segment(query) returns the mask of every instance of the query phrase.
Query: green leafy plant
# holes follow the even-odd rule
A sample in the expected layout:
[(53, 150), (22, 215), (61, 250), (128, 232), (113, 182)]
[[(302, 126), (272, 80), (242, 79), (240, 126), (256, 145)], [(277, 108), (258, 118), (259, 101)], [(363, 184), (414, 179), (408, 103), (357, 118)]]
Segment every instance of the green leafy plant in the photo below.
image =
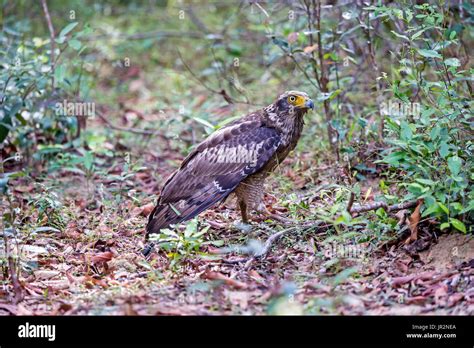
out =
[[(403, 17), (407, 25), (406, 33), (393, 33), (411, 48), (401, 52), (399, 71), (405, 71), (405, 77), (392, 79), (384, 77), (397, 101), (387, 113), (386, 123), (387, 143), (392, 146), (383, 152), (383, 158), (379, 163), (389, 164), (389, 171), (396, 172), (398, 176), (396, 182), (400, 190), (406, 192), (405, 200), (424, 199), (424, 210), (421, 216), (435, 218), (440, 222), (440, 229), (452, 227), (464, 233), (467, 232), (466, 222), (472, 221), (472, 212), (474, 208), (474, 195), (472, 184), (474, 177), (473, 169), (472, 116), (471, 111), (472, 101), (465, 97), (468, 93), (465, 82), (474, 71), (462, 69), (458, 58), (447, 56), (452, 52), (451, 48), (460, 44), (459, 37), (463, 32), (456, 25), (448, 26), (441, 10), (435, 5), (424, 4), (415, 6), (414, 12), (406, 10), (405, 14), (394, 13), (395, 9), (384, 7), (373, 7), (375, 13), (381, 13), (389, 17), (394, 14)], [(419, 110), (415, 113), (413, 99), (419, 100)]]
[(110, 191), (115, 198), (115, 203), (117, 206), (120, 214), (122, 214), (122, 208), (124, 201), (129, 200), (139, 203), (139, 202), (133, 195), (133, 191), (132, 189), (134, 185), (132, 181), (131, 181), (136, 174), (147, 168), (136, 164), (130, 163), (129, 155), (126, 155), (125, 164), (124, 162), (123, 169), (119, 175), (111, 174), (105, 175), (105, 179), (113, 181), (110, 185)]
[(205, 241), (204, 236), (211, 226), (206, 226), (203, 228), (199, 228), (198, 220), (195, 218), (187, 223), (183, 231), (172, 229), (163, 229), (160, 234), (154, 235), (149, 239), (155, 242), (156, 247), (165, 251), (170, 260), (170, 267), (175, 268), (180, 264), (186, 262), (191, 257), (195, 255), (207, 255), (200, 251), (201, 246), (214, 243), (211, 241)]

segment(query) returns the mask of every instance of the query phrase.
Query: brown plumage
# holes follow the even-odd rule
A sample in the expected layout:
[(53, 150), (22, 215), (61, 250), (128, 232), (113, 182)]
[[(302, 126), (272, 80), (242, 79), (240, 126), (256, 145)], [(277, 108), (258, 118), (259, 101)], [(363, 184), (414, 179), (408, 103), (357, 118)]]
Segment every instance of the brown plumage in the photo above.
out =
[(164, 185), (156, 206), (150, 215), (146, 231), (148, 236), (153, 233), (158, 233), (162, 229), (190, 219), (219, 202), (225, 200), (231, 193), (235, 192), (241, 211), (243, 221), (247, 222), (247, 210), (261, 210), (262, 206), (263, 187), (265, 179), (286, 157), (295, 148), (303, 127), (303, 117), (309, 108), (313, 108), (313, 103), (306, 93), (295, 91), (288, 91), (283, 94), (272, 104), (262, 109), (247, 115), (215, 132), (200, 144), (186, 157), (177, 171), (170, 176)]

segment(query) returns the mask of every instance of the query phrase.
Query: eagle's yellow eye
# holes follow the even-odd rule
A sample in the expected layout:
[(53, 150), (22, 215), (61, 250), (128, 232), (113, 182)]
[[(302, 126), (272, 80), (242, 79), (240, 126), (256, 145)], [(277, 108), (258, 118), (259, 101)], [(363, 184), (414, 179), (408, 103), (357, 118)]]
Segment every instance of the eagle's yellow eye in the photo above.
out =
[(288, 101), (289, 99), (289, 102), (293, 104), (294, 102), (295, 104), (296, 98), (296, 97), (292, 95), (293, 96), (289, 96)]

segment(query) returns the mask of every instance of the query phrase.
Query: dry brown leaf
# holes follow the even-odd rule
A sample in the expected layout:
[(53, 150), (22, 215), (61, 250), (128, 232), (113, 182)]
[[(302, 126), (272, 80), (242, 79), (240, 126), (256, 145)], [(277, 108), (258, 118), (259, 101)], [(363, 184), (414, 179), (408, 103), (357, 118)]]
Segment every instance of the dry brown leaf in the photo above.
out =
[(407, 224), (410, 229), (411, 233), (410, 237), (405, 241), (405, 245), (418, 239), (418, 223), (420, 222), (421, 216), (420, 210), (423, 203), (423, 199), (419, 199), (417, 203), (417, 205), (414, 211), (411, 215), (407, 220)]
[(109, 251), (107, 251), (95, 255), (90, 258), (92, 259), (90, 259), (92, 263), (105, 263), (111, 260), (113, 256), (113, 253)]
[(265, 282), (265, 278), (264, 278), (255, 270), (250, 270), (249, 273), (250, 277), (255, 280), (261, 283), (264, 282)]
[(398, 220), (397, 225), (402, 226), (405, 224), (407, 216), (408, 211), (407, 209), (403, 209), (399, 211), (395, 214), (395, 216)]
[(241, 282), (235, 279), (230, 278), (221, 273), (217, 272), (210, 271), (206, 271), (203, 275), (206, 279), (213, 280), (220, 280), (224, 281), (224, 283), (235, 288), (240, 289), (245, 289), (248, 287), (246, 283)]
[(59, 280), (50, 280), (42, 281), (40, 284), (52, 289), (53, 290), (64, 290), (68, 289), (70, 285), (68, 280), (66, 279), (61, 279)]
[(93, 286), (98, 285), (102, 287), (103, 288), (108, 288), (108, 286), (106, 282), (105, 281), (101, 279), (97, 279), (88, 275), (87, 275), (83, 277), (80, 277), (82, 282), (86, 285), (87, 288), (93, 288)]
[(49, 270), (38, 270), (34, 272), (36, 279), (41, 280), (49, 279), (54, 277), (60, 275), (60, 273), (59, 271)]
[(155, 207), (155, 203), (149, 203), (145, 205), (142, 205), (144, 206), (134, 208), (132, 212), (132, 216), (136, 217), (137, 216), (143, 216), (145, 217), (149, 215), (154, 208)]

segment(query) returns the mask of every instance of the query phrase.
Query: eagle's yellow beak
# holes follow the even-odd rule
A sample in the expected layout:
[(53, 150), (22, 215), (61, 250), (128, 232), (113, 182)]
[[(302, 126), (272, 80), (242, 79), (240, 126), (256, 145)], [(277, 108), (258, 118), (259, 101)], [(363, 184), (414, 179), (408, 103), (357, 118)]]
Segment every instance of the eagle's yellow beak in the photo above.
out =
[(314, 109), (314, 102), (310, 99), (306, 99), (304, 106), (307, 108)]

